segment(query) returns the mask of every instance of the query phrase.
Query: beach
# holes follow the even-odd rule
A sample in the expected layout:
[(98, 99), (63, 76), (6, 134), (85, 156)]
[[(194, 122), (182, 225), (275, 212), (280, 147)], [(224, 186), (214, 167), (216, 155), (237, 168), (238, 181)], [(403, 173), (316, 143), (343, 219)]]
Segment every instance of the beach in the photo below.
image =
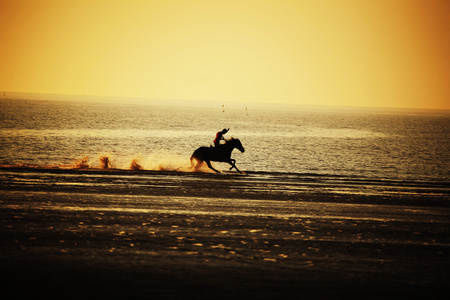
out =
[(0, 164), (0, 300), (15, 299), (227, 299), (316, 299), (450, 299), (450, 112), (449, 57), (450, 0), (418, 1), (363, 1), (359, 0), (283, 1), (69, 1), (30, 0), (24, 1), (0, 1)]
[[(440, 185), (425, 188), (411, 184), (391, 184), (394, 194), (383, 186), (383, 193), (376, 193), (376, 184), (372, 184), (372, 193), (360, 194), (361, 183), (340, 183), (335, 179), (312, 179), (305, 174), (290, 180), (286, 174), (251, 173), (243, 174), (229, 172), (220, 174), (158, 171), (50, 169), (19, 167), (2, 167), (0, 173), (2, 180), (0, 187), (2, 293), (8, 299), (41, 295), (47, 298), (59, 298), (206, 299), (276, 299), (396, 298), (405, 299), (411, 297), (442, 299), (448, 297), (449, 259), (449, 189)], [(353, 193), (351, 185), (359, 185)]]

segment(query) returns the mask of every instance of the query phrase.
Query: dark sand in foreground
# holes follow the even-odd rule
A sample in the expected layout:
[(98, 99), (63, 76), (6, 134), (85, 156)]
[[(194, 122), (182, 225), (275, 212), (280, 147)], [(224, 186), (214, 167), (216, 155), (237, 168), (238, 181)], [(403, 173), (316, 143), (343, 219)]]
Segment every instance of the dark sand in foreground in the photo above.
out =
[(53, 299), (136, 298), (155, 299), (327, 299), (343, 298), (350, 299), (408, 298), (446, 299), (449, 295), (449, 220), (448, 194), (415, 195), (411, 194), (374, 195), (328, 192), (306, 183), (293, 189), (291, 182), (267, 187), (271, 180), (264, 181), (260, 177), (210, 174), (187, 174), (175, 172), (148, 172), (143, 180), (134, 172), (122, 172), (117, 175), (69, 171), (45, 171), (2, 169), (0, 191), (1, 236), (0, 259), (2, 299), (42, 296)]

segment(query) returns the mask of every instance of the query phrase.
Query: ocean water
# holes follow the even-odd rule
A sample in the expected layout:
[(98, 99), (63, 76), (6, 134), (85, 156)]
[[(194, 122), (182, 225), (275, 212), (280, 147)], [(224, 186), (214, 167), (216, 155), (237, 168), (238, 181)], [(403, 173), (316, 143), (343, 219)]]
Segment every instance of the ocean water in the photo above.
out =
[[(108, 157), (109, 167), (129, 170), (133, 161), (145, 170), (188, 170), (190, 164), (189, 159), (195, 148), (212, 145), (216, 132), (226, 128), (231, 128), (225, 137), (239, 138), (245, 148), (245, 154), (235, 149), (231, 157), (237, 160), (236, 165), (245, 172), (292, 175), (327, 176), (355, 179), (448, 183), (450, 179), (450, 111), (334, 109), (299, 108), (294, 110), (279, 110), (244, 107), (227, 108), (217, 107), (192, 107), (157, 105), (24, 100), (0, 100), (0, 164), (76, 168), (82, 160), (89, 168), (102, 168), (101, 157)], [(229, 165), (225, 163), (212, 163), (218, 170), (228, 170)]]

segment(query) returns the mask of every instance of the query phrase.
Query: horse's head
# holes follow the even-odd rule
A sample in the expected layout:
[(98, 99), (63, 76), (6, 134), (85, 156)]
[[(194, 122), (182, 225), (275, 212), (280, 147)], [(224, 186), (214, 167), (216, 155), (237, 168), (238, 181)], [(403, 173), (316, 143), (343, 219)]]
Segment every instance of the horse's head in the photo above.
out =
[(236, 139), (232, 137), (231, 139), (226, 142), (230, 144), (235, 148), (236, 148), (242, 152), (242, 153), (246, 151), (245, 150), (242, 144), (239, 139)]

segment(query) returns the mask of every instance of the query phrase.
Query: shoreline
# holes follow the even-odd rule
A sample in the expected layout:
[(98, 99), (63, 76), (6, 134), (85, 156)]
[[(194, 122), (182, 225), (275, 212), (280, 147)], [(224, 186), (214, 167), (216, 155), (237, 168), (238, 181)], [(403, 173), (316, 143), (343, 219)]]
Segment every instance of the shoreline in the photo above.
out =
[(0, 173), (3, 177), (0, 191), (31, 191), (73, 193), (90, 193), (123, 195), (186, 196), (213, 198), (316, 202), (362, 204), (403, 205), (425, 207), (450, 207), (450, 189), (445, 182), (423, 182), (382, 180), (349, 178), (316, 174), (271, 173), (265, 172), (248, 172), (241, 174), (234, 172), (226, 172), (218, 174), (206, 172), (190, 172), (167, 170), (84, 169), (67, 168), (45, 168), (8, 166), (2, 165), (0, 169)]

